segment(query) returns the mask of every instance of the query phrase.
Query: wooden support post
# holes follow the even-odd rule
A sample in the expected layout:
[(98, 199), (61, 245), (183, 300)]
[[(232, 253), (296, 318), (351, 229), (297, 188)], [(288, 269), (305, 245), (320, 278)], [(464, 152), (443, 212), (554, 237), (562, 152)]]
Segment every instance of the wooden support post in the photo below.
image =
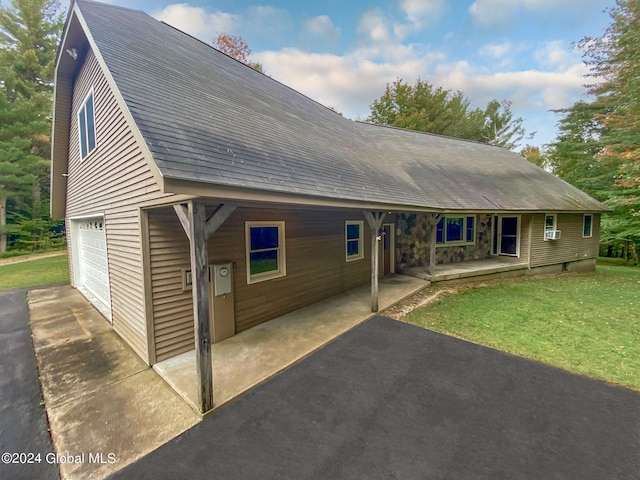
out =
[(184, 205), (179, 204), (177, 205), (173, 205), (176, 214), (188, 238), (190, 238), (190, 232), (189, 223), (188, 210)]
[(233, 203), (226, 203), (219, 206), (217, 210), (206, 220), (206, 234), (207, 238), (210, 238), (231, 214), (237, 207), (237, 205)]
[(440, 214), (433, 214), (433, 221), (430, 242), (430, 253), (428, 270), (431, 277), (435, 276), (436, 261), (437, 263), (436, 256), (437, 230), (437, 225), (444, 215)]
[(372, 312), (376, 313), (379, 309), (378, 306), (378, 293), (379, 287), (378, 283), (379, 267), (379, 242), (381, 241), (380, 230), (386, 214), (383, 212), (372, 212), (364, 211), (363, 213), (371, 230), (371, 247), (372, 251), (371, 256), (371, 296)]
[(213, 388), (212, 365), (210, 321), (210, 299), (207, 238), (206, 233), (206, 223), (205, 204), (191, 201), (188, 204), (188, 216), (192, 279), (192, 287), (194, 318), (198, 399), (198, 407), (201, 413), (205, 413), (213, 408)]
[(208, 249), (207, 241), (232, 213), (238, 205), (231, 203), (222, 204), (207, 219), (204, 204), (199, 202), (189, 201), (187, 207), (180, 205), (173, 206), (177, 216), (190, 242), (195, 341), (196, 349), (198, 404), (201, 413), (205, 413), (213, 408), (213, 386), (210, 317), (211, 302), (209, 284)]

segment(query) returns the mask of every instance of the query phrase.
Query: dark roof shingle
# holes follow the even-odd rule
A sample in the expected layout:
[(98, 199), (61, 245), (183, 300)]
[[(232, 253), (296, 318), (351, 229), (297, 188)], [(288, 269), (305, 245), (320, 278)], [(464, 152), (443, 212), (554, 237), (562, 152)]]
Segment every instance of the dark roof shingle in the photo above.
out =
[(340, 199), (448, 210), (553, 210), (600, 211), (606, 208), (586, 194), (528, 162), (519, 155), (501, 148), (462, 140), (351, 121), (284, 85), (240, 63), (200, 41), (141, 12), (83, 0), (76, 1), (93, 39), (151, 152), (161, 174), (164, 178)]

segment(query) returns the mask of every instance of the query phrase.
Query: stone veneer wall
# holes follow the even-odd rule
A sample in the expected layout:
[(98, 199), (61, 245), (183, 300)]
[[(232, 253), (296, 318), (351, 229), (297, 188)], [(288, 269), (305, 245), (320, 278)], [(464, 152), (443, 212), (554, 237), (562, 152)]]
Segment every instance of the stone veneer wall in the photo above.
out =
[[(433, 214), (418, 213), (414, 214), (402, 214), (398, 215), (396, 242), (396, 258), (401, 269), (414, 266), (427, 266), (429, 262), (430, 250), (429, 244), (432, 230), (431, 219)], [(491, 215), (479, 214), (476, 218), (476, 244), (472, 245), (444, 247), (439, 245), (436, 249), (436, 260), (438, 264), (452, 263), (489, 258), (491, 254)]]

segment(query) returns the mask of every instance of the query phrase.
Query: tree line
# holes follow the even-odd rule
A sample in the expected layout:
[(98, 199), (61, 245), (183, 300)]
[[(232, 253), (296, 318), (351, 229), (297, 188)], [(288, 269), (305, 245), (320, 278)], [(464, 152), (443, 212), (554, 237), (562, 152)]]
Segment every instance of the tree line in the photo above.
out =
[(562, 116), (559, 123), (557, 137), (546, 153), (548, 164), (555, 174), (600, 200), (613, 210), (603, 218), (601, 237), (602, 253), (611, 256), (624, 256), (638, 265), (638, 245), (640, 241), (640, 54), (640, 0), (618, 0), (616, 6), (609, 11), (611, 22), (601, 37), (586, 37), (578, 43), (590, 72), (585, 90), (591, 97), (587, 100), (581, 100), (569, 108), (557, 112)]
[[(619, 0), (610, 13), (612, 22), (601, 37), (583, 39), (578, 43), (591, 70), (591, 83), (585, 87), (591, 98), (559, 112), (561, 116), (556, 140), (546, 148), (527, 145), (518, 152), (532, 162), (547, 169), (610, 206), (613, 212), (604, 217), (602, 239), (608, 247), (608, 254), (620, 249), (638, 260), (636, 246), (640, 238), (640, 61), (636, 48), (640, 41), (640, 0)], [(53, 75), (55, 58), (65, 16), (56, 0), (12, 0), (8, 7), (0, 7), (0, 255), (7, 250), (36, 250), (59, 245), (63, 240), (62, 221), (48, 217)], [(386, 85), (382, 95), (370, 104), (369, 122), (467, 139), (515, 150), (525, 138), (534, 138), (525, 132), (522, 118), (514, 115), (509, 100), (492, 100), (483, 108), (473, 108), (464, 93), (439, 87), (419, 78), (412, 85), (400, 79)], [(219, 50), (261, 72), (263, 66), (248, 59), (251, 51), (242, 37), (219, 33), (212, 43)]]

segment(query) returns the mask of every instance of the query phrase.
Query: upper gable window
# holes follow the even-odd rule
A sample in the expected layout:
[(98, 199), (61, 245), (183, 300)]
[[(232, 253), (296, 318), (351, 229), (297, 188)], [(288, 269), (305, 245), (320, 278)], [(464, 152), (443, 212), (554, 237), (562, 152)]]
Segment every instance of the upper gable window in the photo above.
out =
[(90, 92), (83, 104), (78, 113), (78, 125), (81, 161), (83, 160), (96, 148), (95, 120), (94, 109), (94, 101), (93, 92)]

